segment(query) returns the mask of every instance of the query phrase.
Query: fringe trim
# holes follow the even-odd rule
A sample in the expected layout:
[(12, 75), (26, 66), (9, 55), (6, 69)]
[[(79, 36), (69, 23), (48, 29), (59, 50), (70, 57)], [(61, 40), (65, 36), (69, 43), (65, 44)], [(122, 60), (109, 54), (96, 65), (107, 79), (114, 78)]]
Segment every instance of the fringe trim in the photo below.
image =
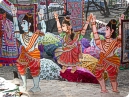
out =
[(23, 65), (27, 65), (31, 62), (33, 61), (37, 62), (35, 61), (39, 62), (40, 62), (40, 59), (38, 59), (34, 58), (27, 54), (25, 54), (25, 58), (23, 59), (18, 59), (17, 62)]
[(66, 63), (64, 62), (59, 59), (58, 62), (60, 64), (64, 66), (77, 66), (81, 64), (81, 62), (77, 62), (72, 64), (70, 62)]

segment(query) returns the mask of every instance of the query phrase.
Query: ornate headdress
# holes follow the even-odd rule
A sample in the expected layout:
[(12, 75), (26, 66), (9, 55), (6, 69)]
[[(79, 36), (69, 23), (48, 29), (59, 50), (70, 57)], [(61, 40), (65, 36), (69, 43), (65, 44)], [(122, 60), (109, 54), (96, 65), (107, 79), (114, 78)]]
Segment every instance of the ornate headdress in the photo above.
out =
[(71, 25), (70, 21), (70, 17), (66, 16), (65, 15), (63, 22), (61, 22), (70, 26)]
[(64, 20), (71, 22), (70, 21), (70, 19), (67, 19), (66, 15), (64, 18)]
[(115, 19), (111, 19), (107, 25), (108, 26), (112, 29), (116, 30), (116, 25), (117, 23)]
[(117, 24), (116, 21), (112, 20), (111, 21), (110, 20), (111, 24)]
[(33, 15), (28, 13), (26, 14), (25, 15), (23, 19), (24, 20), (25, 20), (29, 23), (30, 21), (31, 24), (30, 31), (34, 32), (32, 31), (34, 31), (33, 22)]

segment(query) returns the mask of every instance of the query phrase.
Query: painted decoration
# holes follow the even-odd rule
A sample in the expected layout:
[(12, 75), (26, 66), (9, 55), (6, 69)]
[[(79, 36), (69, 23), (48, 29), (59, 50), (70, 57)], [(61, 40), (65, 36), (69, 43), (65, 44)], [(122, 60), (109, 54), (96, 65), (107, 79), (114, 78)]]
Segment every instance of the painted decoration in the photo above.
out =
[(83, 21), (84, 15), (84, 0), (67, 0), (67, 12), (68, 10), (70, 14), (71, 12), (70, 19), (72, 26), (73, 30), (76, 31), (82, 30), (83, 26), (83, 23), (84, 19)]

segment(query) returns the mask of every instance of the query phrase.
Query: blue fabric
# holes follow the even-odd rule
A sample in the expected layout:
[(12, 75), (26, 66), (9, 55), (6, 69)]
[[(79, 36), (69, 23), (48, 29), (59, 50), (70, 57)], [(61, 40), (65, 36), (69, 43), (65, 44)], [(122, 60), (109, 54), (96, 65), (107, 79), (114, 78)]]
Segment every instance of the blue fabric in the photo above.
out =
[(45, 51), (47, 55), (54, 57), (54, 52), (58, 47), (62, 47), (62, 43), (60, 42), (56, 43), (58, 44), (54, 44), (46, 45), (44, 47), (44, 51)]

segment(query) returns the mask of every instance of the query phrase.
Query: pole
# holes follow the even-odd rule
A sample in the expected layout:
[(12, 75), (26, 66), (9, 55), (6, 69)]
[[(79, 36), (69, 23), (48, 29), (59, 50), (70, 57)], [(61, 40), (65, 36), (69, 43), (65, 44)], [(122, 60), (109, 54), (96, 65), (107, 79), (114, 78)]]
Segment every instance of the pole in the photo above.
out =
[(47, 25), (46, 26), (47, 32), (51, 32), (47, 30), (50, 29), (47, 27), (50, 27), (49, 18), (48, 5), (48, 0), (46, 0), (46, 5), (47, 17)]
[(68, 10), (67, 9), (67, 0), (66, 1), (66, 14)]

